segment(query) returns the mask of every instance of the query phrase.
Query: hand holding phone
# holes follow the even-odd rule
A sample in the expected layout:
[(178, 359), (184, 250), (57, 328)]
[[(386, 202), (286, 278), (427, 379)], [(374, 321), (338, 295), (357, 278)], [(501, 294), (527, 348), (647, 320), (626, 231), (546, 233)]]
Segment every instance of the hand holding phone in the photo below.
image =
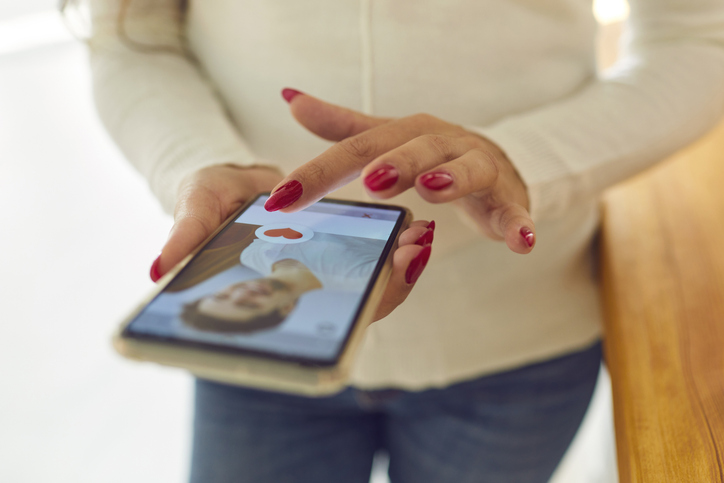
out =
[[(366, 326), (374, 317), (384, 293), (393, 294), (381, 311), (387, 313), (406, 296), (429, 257), (432, 232), (427, 222), (418, 222), (402, 233), (409, 222), (410, 212), (400, 207), (327, 200), (296, 214), (270, 213), (262, 208), (267, 196), (261, 196), (228, 219), (224, 226), (187, 260), (167, 275), (149, 303), (138, 310), (124, 323), (116, 338), (116, 347), (126, 356), (187, 368), (203, 377), (267, 388), (317, 394), (342, 389), (356, 347)], [(388, 277), (400, 290), (384, 291)], [(395, 245), (401, 247), (392, 255)]]
[[(182, 183), (174, 213), (174, 224), (162, 252), (152, 265), (150, 274), (153, 281), (157, 281), (190, 253), (202, 242), (230, 215), (242, 205), (259, 193), (269, 191), (284, 177), (276, 168), (264, 165), (244, 167), (233, 165), (215, 165), (200, 170), (188, 176)], [(434, 224), (422, 220), (412, 222), (406, 231), (401, 234), (399, 247), (393, 256), (393, 271), (377, 312), (374, 317), (375, 321), (388, 315), (405, 300), (425, 266), (430, 254), (429, 248), (423, 253), (421, 246), (432, 243)]]
[(159, 279), (190, 253), (212, 233), (237, 209), (259, 193), (268, 191), (282, 178), (282, 174), (275, 168), (270, 166), (253, 166), (243, 167), (235, 165), (214, 165), (194, 172), (182, 180), (174, 210), (174, 225), (169, 234), (168, 239), (160, 254), (151, 266), (150, 275), (154, 282)]

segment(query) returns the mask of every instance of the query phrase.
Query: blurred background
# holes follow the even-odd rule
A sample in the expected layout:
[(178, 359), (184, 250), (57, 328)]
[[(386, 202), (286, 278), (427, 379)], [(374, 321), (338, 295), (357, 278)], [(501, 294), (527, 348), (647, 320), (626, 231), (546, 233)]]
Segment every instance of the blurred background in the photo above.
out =
[[(192, 378), (184, 372), (124, 361), (111, 350), (110, 337), (117, 324), (153, 286), (148, 276), (149, 266), (160, 250), (173, 220), (160, 209), (143, 180), (123, 158), (96, 119), (84, 45), (71, 36), (57, 11), (57, 0), (0, 0), (0, 207), (0, 375), (0, 482), (108, 483), (178, 483), (186, 481), (192, 406)], [(583, 427), (553, 479), (553, 483), (610, 483), (617, 482), (609, 378), (604, 370)], [(601, 29), (602, 67), (615, 60), (617, 39), (629, 8), (624, 0), (597, 0), (593, 6)], [(386, 483), (384, 456), (378, 459), (371, 482)]]

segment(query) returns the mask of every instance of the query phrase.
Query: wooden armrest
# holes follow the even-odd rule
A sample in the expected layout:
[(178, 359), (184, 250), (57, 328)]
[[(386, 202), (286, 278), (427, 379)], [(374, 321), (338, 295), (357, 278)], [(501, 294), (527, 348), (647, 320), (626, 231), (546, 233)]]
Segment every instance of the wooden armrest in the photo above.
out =
[(621, 482), (724, 483), (724, 122), (707, 136), (660, 166), (607, 192), (603, 204), (602, 268), (605, 314), (605, 353), (612, 383), (619, 474)]

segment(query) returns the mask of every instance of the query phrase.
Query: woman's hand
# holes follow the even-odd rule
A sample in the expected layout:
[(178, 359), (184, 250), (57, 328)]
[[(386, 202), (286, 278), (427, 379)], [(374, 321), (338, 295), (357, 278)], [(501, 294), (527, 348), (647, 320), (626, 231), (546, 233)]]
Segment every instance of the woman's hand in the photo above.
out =
[(158, 258), (153, 262), (150, 275), (152, 280), (156, 281), (190, 253), (218, 227), (227, 218), (245, 202), (259, 193), (271, 190), (283, 177), (280, 171), (272, 167), (258, 166), (243, 167), (232, 165), (217, 165), (202, 169), (185, 178), (181, 183), (174, 212), (174, 224), (170, 232), (169, 237)]
[(455, 202), (475, 220), (486, 235), (493, 239), (504, 240), (512, 251), (523, 254), (530, 252), (535, 242), (535, 228), (528, 212), (529, 202), (526, 187), (505, 155), (495, 144), (476, 134), (427, 114), (419, 114), (398, 119), (373, 117), (327, 103), (290, 89), (285, 89), (282, 94), (290, 104), (292, 115), (307, 129), (323, 138), (339, 142), (322, 154), (294, 171), (280, 182), (265, 206), (270, 211), (293, 212), (304, 208), (361, 175), (370, 195), (379, 199), (387, 199), (413, 187), (424, 200), (433, 203)]
[[(232, 165), (219, 165), (204, 168), (186, 178), (181, 184), (174, 215), (174, 224), (161, 254), (153, 263), (151, 269), (151, 279), (156, 281), (190, 253), (241, 205), (258, 193), (271, 190), (282, 178), (281, 173), (272, 167), (240, 167)], [(425, 267), (430, 256), (435, 223), (419, 220), (412, 223), (400, 236), (399, 245), (393, 256), (393, 268), (387, 288), (374, 320), (384, 317), (405, 300)]]
[(409, 227), (400, 235), (398, 246), (393, 255), (392, 272), (385, 292), (375, 315), (374, 321), (381, 319), (390, 313), (406, 299), (427, 264), (430, 257), (435, 225), (434, 221), (429, 222), (422, 220), (418, 220), (411, 223)]

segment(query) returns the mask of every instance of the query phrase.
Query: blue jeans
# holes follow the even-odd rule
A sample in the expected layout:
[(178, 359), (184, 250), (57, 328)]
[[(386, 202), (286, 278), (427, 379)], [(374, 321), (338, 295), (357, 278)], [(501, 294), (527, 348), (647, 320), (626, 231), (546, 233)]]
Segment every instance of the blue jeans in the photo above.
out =
[(541, 363), (437, 389), (415, 392), (396, 390), (363, 391), (352, 388), (332, 397), (310, 398), (266, 392), (219, 384), (202, 380), (197, 380), (191, 479), (192, 483), (287, 483), (368, 483), (373, 456), (378, 449), (387, 451), (390, 459), (389, 474), (392, 483), (547, 482), (573, 438), (591, 399), (601, 362), (601, 344), (597, 343), (588, 349)]

